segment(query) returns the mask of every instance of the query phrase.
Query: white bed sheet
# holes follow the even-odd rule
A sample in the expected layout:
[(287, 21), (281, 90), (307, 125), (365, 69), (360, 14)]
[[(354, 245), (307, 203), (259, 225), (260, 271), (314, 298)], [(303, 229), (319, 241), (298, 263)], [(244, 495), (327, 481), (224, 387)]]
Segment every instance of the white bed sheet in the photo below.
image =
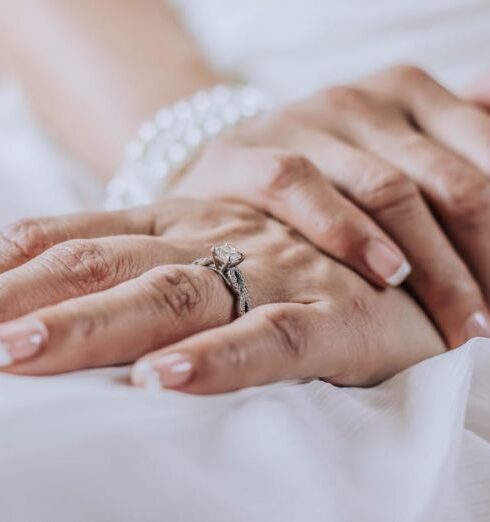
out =
[[(0, 375), (0, 522), (152, 522), (157, 521), (270, 522), (341, 521), (385, 522), (488, 522), (490, 515), (490, 340), (473, 340), (466, 347), (422, 363), (373, 389), (340, 389), (321, 382), (279, 384), (215, 397), (191, 397), (170, 392), (150, 393), (128, 386), (128, 368), (106, 369), (45, 378), (25, 378)], [(0, 219), (2, 223), (21, 216), (87, 209), (97, 200), (99, 190), (83, 181), (82, 173), (30, 124), (12, 88), (0, 89)]]
[(0, 377), (0, 513), (2, 522), (154, 522), (159, 521), (212, 522), (304, 522), (310, 520), (382, 522), (487, 522), (490, 518), (490, 342), (477, 339), (464, 348), (424, 362), (377, 387), (365, 390), (336, 388), (323, 382), (285, 383), (214, 397), (192, 397), (172, 392), (150, 393), (128, 386), (128, 369), (107, 369), (46, 378)]

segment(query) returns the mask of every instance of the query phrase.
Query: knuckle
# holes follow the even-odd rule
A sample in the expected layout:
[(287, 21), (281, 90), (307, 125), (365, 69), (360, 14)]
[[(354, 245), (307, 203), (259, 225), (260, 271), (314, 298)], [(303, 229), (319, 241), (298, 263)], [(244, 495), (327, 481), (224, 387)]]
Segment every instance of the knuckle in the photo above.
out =
[[(72, 299), (64, 302), (57, 307), (57, 312), (56, 321), (53, 321), (54, 327), (61, 336), (72, 336), (78, 342), (92, 341), (100, 334), (108, 329), (112, 318), (109, 314), (103, 313), (95, 313), (85, 307), (81, 307), (77, 300)], [(108, 353), (108, 350), (100, 350), (100, 343), (88, 342), (84, 346), (83, 350), (77, 351), (76, 356), (83, 365), (89, 366), (93, 365), (97, 362), (101, 362), (101, 357)]]
[(460, 172), (453, 176), (447, 176), (445, 182), (445, 193), (444, 197), (446, 210), (450, 218), (458, 222), (458, 224), (472, 228), (483, 224), (487, 224), (489, 219), (488, 206), (490, 202), (490, 181), (483, 176), (477, 175), (465, 175)]
[(306, 353), (307, 345), (307, 337), (299, 317), (291, 310), (283, 306), (272, 306), (265, 308), (262, 312), (262, 320), (264, 321), (274, 337), (279, 340), (278, 346), (287, 358), (299, 359), (303, 358)]
[(76, 323), (79, 334), (83, 339), (87, 339), (92, 338), (99, 328), (100, 321), (92, 314), (84, 314), (78, 316)]
[[(73, 306), (72, 314), (73, 316), (73, 320), (71, 324), (74, 326), (76, 334), (83, 340), (87, 340), (92, 338), (99, 332), (108, 326), (107, 316), (104, 314), (80, 313), (80, 310)], [(97, 348), (87, 344), (85, 349), (88, 361), (94, 359), (95, 352)]]
[(50, 246), (51, 242), (48, 233), (40, 220), (31, 218), (20, 220), (6, 227), (2, 232), (2, 236), (7, 242), (11, 244), (19, 251), (21, 255), (29, 259), (36, 256)]
[(43, 254), (41, 261), (48, 269), (61, 272), (66, 278), (69, 283), (77, 287), (84, 292), (97, 290), (109, 286), (115, 275), (114, 266), (109, 260), (107, 254), (96, 242), (87, 240), (71, 240), (64, 243), (59, 244), (53, 247)]
[(338, 212), (332, 215), (325, 215), (315, 220), (315, 235), (322, 244), (326, 244), (333, 254), (341, 258), (349, 257), (352, 250), (357, 250), (358, 244), (358, 240), (362, 238), (363, 232), (362, 219), (360, 220), (361, 215), (357, 218), (349, 212)]
[(419, 192), (417, 186), (408, 178), (402, 173), (395, 170), (389, 170), (384, 172), (380, 170), (375, 172), (366, 172), (361, 182), (358, 186), (355, 193), (356, 198), (365, 209), (375, 214), (384, 213), (392, 209), (400, 208), (410, 204), (415, 200), (419, 198)]
[(329, 107), (333, 107), (337, 109), (350, 109), (365, 105), (367, 101), (367, 94), (360, 89), (352, 86), (346, 86), (341, 85), (337, 86), (327, 87), (318, 93), (323, 103)]
[(477, 310), (482, 308), (481, 299), (481, 295), (478, 287), (469, 273), (458, 271), (453, 271), (454, 277), (447, 276), (444, 280), (432, 281), (428, 278), (427, 285), (427, 289), (433, 297), (434, 307), (440, 310), (445, 310), (458, 308), (459, 309)]
[[(458, 183), (458, 179), (464, 172), (469, 170), (461, 164), (461, 163), (450, 156), (443, 153), (431, 153), (427, 160), (427, 172), (441, 180), (450, 187), (454, 183)], [(422, 145), (419, 150), (422, 158), (424, 154), (428, 152), (426, 148), (425, 152)]]
[(303, 155), (284, 152), (274, 156), (268, 179), (266, 180), (265, 191), (267, 196), (275, 198), (287, 198), (291, 193), (310, 181), (315, 174), (315, 170), (311, 162)]
[(163, 308), (168, 310), (174, 315), (180, 317), (190, 317), (202, 303), (206, 294), (204, 284), (204, 279), (198, 275), (198, 271), (186, 271), (180, 268), (174, 267), (157, 267), (146, 273), (144, 277), (147, 291), (159, 314)]
[(217, 349), (204, 351), (201, 355), (201, 363), (205, 368), (209, 368), (209, 373), (211, 374), (218, 369), (227, 369), (225, 370), (236, 377), (248, 370), (251, 357), (249, 352), (243, 343), (234, 342), (230, 338), (225, 341), (221, 341)]
[(434, 154), (434, 150), (432, 146), (424, 135), (416, 131), (409, 132), (405, 132), (399, 136), (399, 144), (404, 153), (409, 157), (411, 156), (417, 158), (422, 162), (428, 163), (431, 167), (436, 166), (446, 159), (446, 157), (440, 154)]
[(399, 80), (400, 84), (419, 85), (427, 82), (432, 80), (429, 74), (425, 70), (418, 66), (411, 64), (400, 64), (391, 67), (387, 70), (388, 74)]

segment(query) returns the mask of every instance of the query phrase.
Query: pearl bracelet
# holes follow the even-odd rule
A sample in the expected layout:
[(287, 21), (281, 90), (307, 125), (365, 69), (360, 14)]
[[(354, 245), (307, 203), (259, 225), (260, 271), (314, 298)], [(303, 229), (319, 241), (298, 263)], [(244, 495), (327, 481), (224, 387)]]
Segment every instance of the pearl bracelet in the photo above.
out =
[(201, 146), (227, 128), (267, 110), (271, 107), (270, 100), (260, 91), (248, 85), (219, 85), (208, 91), (200, 91), (189, 98), (178, 102), (171, 107), (161, 109), (153, 120), (145, 122), (139, 130), (139, 138), (128, 144), (124, 161), (120, 170), (107, 186), (106, 209), (112, 210), (151, 203), (159, 198), (196, 155)]

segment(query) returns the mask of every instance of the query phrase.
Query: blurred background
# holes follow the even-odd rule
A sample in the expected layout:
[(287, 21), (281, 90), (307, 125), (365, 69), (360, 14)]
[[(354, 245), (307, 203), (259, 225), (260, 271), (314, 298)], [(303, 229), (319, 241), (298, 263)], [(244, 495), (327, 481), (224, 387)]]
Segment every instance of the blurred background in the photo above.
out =
[[(296, 0), (124, 0), (74, 0), (67, 2), (60, 0), (0, 0), (0, 225), (19, 217), (100, 208), (104, 197), (104, 184), (123, 156), (124, 142), (130, 139), (139, 124), (157, 108), (188, 93), (178, 87), (179, 71), (190, 65), (186, 61), (192, 55), (192, 67), (209, 69), (216, 78), (237, 79), (253, 83), (280, 101), (300, 97), (326, 85), (349, 82), (394, 63), (419, 64), (446, 85), (461, 93), (476, 78), (490, 69), (490, 0), (414, 0), (408, 2), (349, 0), (340, 1)], [(109, 157), (102, 181), (97, 172), (105, 155)]]

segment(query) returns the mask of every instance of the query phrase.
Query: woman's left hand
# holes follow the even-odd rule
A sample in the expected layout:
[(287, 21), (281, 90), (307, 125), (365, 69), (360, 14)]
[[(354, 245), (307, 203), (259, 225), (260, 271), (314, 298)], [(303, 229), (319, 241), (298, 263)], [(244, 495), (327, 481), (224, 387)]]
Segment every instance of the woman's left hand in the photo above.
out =
[[(12, 373), (36, 375), (133, 362), (142, 357), (133, 370), (133, 381), (139, 385), (151, 383), (194, 393), (215, 393), (284, 379), (318, 377), (340, 384), (365, 385), (375, 383), (422, 359), (445, 351), (442, 341), (422, 310), (400, 289), (377, 290), (345, 266), (329, 258), (288, 227), (248, 207), (238, 204), (170, 199), (159, 205), (120, 212), (78, 215), (22, 221), (5, 229), (0, 239), (0, 318), (0, 365)], [(234, 322), (235, 302), (220, 276), (205, 267), (189, 264), (196, 258), (209, 255), (210, 246), (230, 241), (247, 256), (241, 267), (255, 308)]]
[(352, 85), (326, 88), (305, 99), (276, 109), (229, 130), (211, 141), (187, 171), (175, 189), (174, 195), (234, 199), (259, 208), (294, 227), (323, 251), (341, 261), (375, 284), (398, 284), (410, 273), (406, 283), (427, 311), (450, 347), (456, 347), (474, 336), (490, 336), (490, 239), (490, 117), (478, 107), (446, 90), (426, 73), (415, 67), (397, 65)]

